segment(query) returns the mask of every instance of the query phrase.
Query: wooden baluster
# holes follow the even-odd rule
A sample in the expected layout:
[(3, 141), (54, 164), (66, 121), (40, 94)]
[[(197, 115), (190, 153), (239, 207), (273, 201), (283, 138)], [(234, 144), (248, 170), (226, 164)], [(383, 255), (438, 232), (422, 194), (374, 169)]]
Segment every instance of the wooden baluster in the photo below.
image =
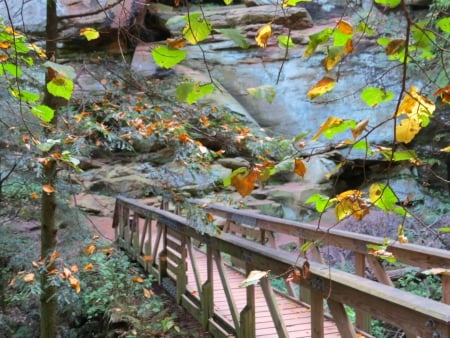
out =
[(323, 302), (324, 298), (321, 292), (313, 289), (311, 289), (310, 292), (311, 317), (311, 338), (323, 338), (324, 334), (324, 315)]
[(184, 235), (181, 242), (181, 254), (180, 261), (179, 265), (177, 269), (176, 292), (176, 300), (178, 304), (181, 304), (182, 297), (186, 291), (186, 286), (188, 281), (187, 276), (187, 255), (186, 242), (186, 238)]
[[(357, 328), (361, 330), (370, 334), (371, 330), (371, 316), (366, 312), (359, 310), (355, 310), (355, 323)], [(359, 253), (355, 253), (355, 274), (362, 277), (365, 277), (365, 266), (366, 268), (365, 259), (366, 255)]]
[(342, 337), (351, 338), (357, 338), (355, 330), (346, 312), (343, 304), (339, 302), (335, 301), (331, 299), (328, 299), (327, 302), (331, 313), (340, 333)]
[(450, 273), (446, 272), (442, 274), (442, 302), (450, 305)]
[(283, 320), (277, 303), (275, 297), (272, 287), (270, 283), (269, 278), (265, 277), (260, 280), (260, 284), (265, 298), (273, 321), (276, 328), (277, 332), (279, 338), (288, 338), (289, 334)]
[(208, 244), (207, 249), (207, 278), (206, 282), (202, 285), (201, 304), (201, 324), (203, 329), (206, 330), (208, 329), (209, 323), (210, 318), (212, 318), (214, 313), (214, 300), (213, 285), (214, 287), (213, 280), (213, 266), (212, 251), (210, 246)]
[[(255, 338), (256, 334), (255, 308), (255, 285), (251, 285), (246, 287), (246, 295), (247, 301), (246, 305), (240, 314), (240, 323), (239, 338)], [(247, 277), (252, 270), (252, 266), (248, 263), (246, 263), (246, 275)]]

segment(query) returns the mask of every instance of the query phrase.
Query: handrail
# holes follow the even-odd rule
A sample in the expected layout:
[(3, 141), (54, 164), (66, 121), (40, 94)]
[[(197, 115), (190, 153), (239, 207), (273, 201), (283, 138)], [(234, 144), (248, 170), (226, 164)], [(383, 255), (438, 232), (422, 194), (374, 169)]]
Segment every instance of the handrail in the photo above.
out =
[[(190, 226), (185, 218), (123, 197), (117, 197), (113, 223), (116, 230), (116, 239), (120, 246), (124, 248), (148, 269), (157, 275), (162, 284), (169, 278), (175, 285), (177, 300), (191, 311), (214, 336), (223, 337), (230, 333), (243, 338), (255, 336), (255, 319), (254, 286), (246, 287), (247, 298), (246, 305), (235, 317), (234, 323), (224, 323), (220, 315), (214, 308), (214, 280), (212, 276), (212, 266), (215, 261), (220, 270), (222, 252), (234, 257), (244, 259), (247, 272), (251, 270), (270, 270), (276, 274), (282, 274), (296, 266), (300, 269), (304, 261), (291, 254), (277, 250), (229, 233), (223, 233), (219, 236), (200, 234)], [(311, 293), (311, 337), (322, 337), (324, 333), (323, 325), (324, 317), (323, 300), (327, 300), (328, 306), (343, 337), (356, 337), (356, 332), (348, 319), (343, 304), (351, 306), (422, 337), (433, 337), (450, 338), (450, 305), (427, 299), (357, 276), (346, 273), (315, 262), (310, 262), (310, 277), (300, 280), (300, 287), (309, 289)], [(201, 289), (197, 293), (189, 292), (186, 288), (187, 259), (193, 259), (192, 254), (191, 240), (195, 240), (206, 248), (207, 262), (207, 273), (206, 280), (200, 284)], [(271, 299), (271, 289), (267, 278), (262, 278), (261, 284), (268, 306), (274, 314), (278, 309)], [(148, 232), (148, 228), (155, 225), (157, 221), (158, 233), (157, 238), (151, 238)], [(287, 336), (283, 323), (278, 323), (277, 328), (279, 337)], [(154, 253), (155, 259), (150, 264), (144, 257)], [(230, 309), (237, 312), (237, 308), (232, 306), (232, 299), (228, 297)], [(194, 264), (190, 264), (191, 268), (196, 269)], [(146, 220), (144, 224), (140, 224), (142, 219)], [(226, 283), (221, 285), (227, 290)], [(177, 256), (173, 248), (179, 251)]]

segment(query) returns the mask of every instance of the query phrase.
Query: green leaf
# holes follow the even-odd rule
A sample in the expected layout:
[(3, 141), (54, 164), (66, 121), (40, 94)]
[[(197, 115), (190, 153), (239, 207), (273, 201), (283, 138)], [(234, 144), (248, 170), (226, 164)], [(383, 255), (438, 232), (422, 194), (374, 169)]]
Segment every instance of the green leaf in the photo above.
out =
[(233, 41), (235, 44), (244, 49), (248, 49), (250, 46), (249, 42), (247, 41), (245, 37), (241, 32), (240, 30), (233, 28), (226, 28), (222, 29), (216, 29), (214, 30), (222, 34)]
[(263, 99), (267, 101), (268, 103), (272, 103), (275, 98), (276, 94), (276, 90), (273, 86), (267, 85), (261, 85), (263, 86), (252, 88), (247, 88), (247, 90), (251, 96), (252, 96), (259, 99)]
[(450, 33), (450, 17), (445, 17), (440, 19), (436, 22), (436, 26), (442, 30), (442, 31), (446, 33)]
[(375, 30), (374, 30), (370, 27), (369, 27), (365, 21), (361, 20), (358, 24), (355, 29), (358, 32), (360, 32), (368, 36), (372, 36), (375, 35)]
[(329, 197), (324, 195), (318, 194), (314, 194), (308, 198), (305, 202), (306, 203), (311, 204), (315, 203), (315, 207), (318, 212), (322, 213), (327, 209), (331, 207), (335, 201)]
[(375, 0), (375, 3), (382, 4), (380, 5), (385, 5), (391, 8), (394, 8), (401, 4), (401, 0)]
[(20, 67), (16, 65), (11, 63), (7, 63), (2, 65), (3, 70), (7, 72), (14, 77), (21, 77), (22, 73), (21, 69)]
[(19, 90), (13, 89), (15, 90), (11, 90), (11, 94), (16, 98), (17, 98), (22, 101), (31, 103), (35, 102), (40, 99), (40, 95), (35, 93), (30, 92), (25, 90)]
[(51, 80), (51, 81), (47, 83), (47, 88), (48, 92), (54, 96), (59, 97), (61, 97), (67, 100), (69, 100), (72, 95), (73, 89), (74, 89), (74, 85), (72, 81), (68, 78), (62, 77), (56, 77)]
[(89, 41), (94, 40), (99, 38), (100, 34), (96, 29), (89, 27), (85, 28), (82, 28), (80, 31), (80, 35), (85, 36), (85, 38)]
[(199, 84), (196, 82), (187, 82), (183, 83), (176, 88), (176, 96), (179, 101), (186, 102), (191, 105), (204, 96), (212, 93), (215, 89), (214, 85), (210, 83), (208, 84)]
[(447, 233), (450, 233), (450, 227), (442, 227), (438, 229), (439, 231)]
[(349, 129), (355, 128), (357, 124), (358, 123), (354, 120), (349, 119), (351, 120), (343, 120), (342, 124), (335, 125), (323, 131), (323, 135), (328, 139), (330, 139), (334, 138), (336, 134), (341, 133)]
[(390, 161), (392, 157), (393, 162), (394, 161), (403, 161), (420, 162), (419, 158), (414, 150), (405, 150), (395, 151), (392, 155), (392, 149), (388, 148), (381, 151), (381, 153), (386, 159)]
[(309, 36), (309, 42), (303, 56), (308, 57), (312, 55), (320, 44), (324, 44), (329, 41), (330, 37), (332, 36), (333, 30), (330, 28), (325, 28), (325, 29), (317, 33), (313, 34)]
[(285, 35), (282, 35), (278, 36), (279, 47), (284, 49), (289, 48), (295, 47), (295, 45), (292, 40), (291, 37)]
[(56, 144), (60, 144), (62, 142), (58, 139), (48, 139), (45, 143), (41, 143), (37, 145), (37, 148), (44, 152), (47, 152), (51, 150)]
[(307, 252), (314, 244), (314, 242), (310, 241), (306, 241), (308, 242), (303, 243), (300, 248), (300, 251), (303, 252)]
[(234, 0), (224, 0), (225, 5), (230, 5), (233, 1)]
[(210, 35), (211, 31), (211, 25), (208, 20), (204, 19), (201, 13), (193, 13), (185, 17), (185, 19), (188, 23), (183, 30), (183, 34), (184, 38), (192, 44), (196, 44), (204, 40)]
[(43, 121), (48, 123), (49, 122), (53, 119), (54, 115), (54, 110), (51, 108), (45, 105), (39, 105), (31, 108), (31, 110), (32, 114), (33, 114), (39, 118)]
[(333, 31), (333, 46), (340, 47), (345, 46), (348, 40), (352, 39), (353, 38), (353, 34), (346, 34), (337, 29)]
[(371, 87), (367, 87), (362, 91), (361, 95), (361, 99), (369, 106), (373, 108), (377, 106), (378, 104), (392, 100), (394, 96), (394, 93), (390, 91), (387, 92), (386, 90), (382, 88)]
[(162, 67), (167, 69), (171, 68), (185, 59), (187, 53), (184, 50), (171, 48), (167, 46), (158, 46), (151, 51), (152, 55), (155, 62), (159, 67)]
[(372, 184), (369, 190), (369, 195), (371, 203), (385, 211), (392, 211), (397, 213), (401, 215), (406, 215), (407, 211), (403, 208), (398, 206), (399, 200), (392, 189), (388, 186), (380, 183)]
[(55, 71), (61, 76), (71, 80), (75, 79), (76, 75), (74, 68), (71, 66), (65, 65), (61, 65), (50, 61), (46, 61), (43, 65), (46, 67), (52, 68)]

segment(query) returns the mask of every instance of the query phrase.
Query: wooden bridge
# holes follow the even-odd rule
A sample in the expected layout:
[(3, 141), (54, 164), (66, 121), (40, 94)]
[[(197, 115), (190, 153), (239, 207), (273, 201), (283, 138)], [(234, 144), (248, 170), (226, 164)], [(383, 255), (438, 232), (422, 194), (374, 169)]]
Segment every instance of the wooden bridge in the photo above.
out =
[[(442, 273), (442, 298), (441, 302), (418, 296), (395, 288), (379, 259), (369, 253), (368, 244), (381, 245), (384, 239), (337, 230), (322, 230), (310, 225), (257, 214), (247, 210), (237, 210), (219, 205), (198, 203), (199, 207), (223, 222), (223, 230), (219, 236), (197, 232), (178, 209), (174, 212), (168, 212), (168, 202), (164, 202), (160, 208), (145, 205), (135, 200), (117, 197), (113, 223), (116, 241), (124, 249), (149, 272), (155, 274), (159, 281), (176, 300), (200, 321), (204, 329), (216, 337), (370, 337), (370, 318), (380, 319), (405, 332), (407, 337), (450, 338), (450, 274)], [(435, 268), (450, 269), (450, 255), (448, 251), (408, 244), (391, 244), (388, 249), (400, 263), (421, 270)], [(339, 271), (324, 264), (320, 247), (324, 244), (351, 250), (354, 254), (354, 274)], [(313, 240), (314, 245), (310, 247), (312, 259), (306, 259), (277, 248), (277, 240), (280, 233), (297, 238), (300, 244)], [(239, 287), (251, 271), (271, 271), (268, 275), (260, 279), (258, 285)], [(378, 281), (364, 278), (367, 263)], [(287, 291), (283, 293), (275, 290), (270, 285), (283, 283)], [(347, 314), (348, 307), (354, 310), (356, 319), (353, 324)]]

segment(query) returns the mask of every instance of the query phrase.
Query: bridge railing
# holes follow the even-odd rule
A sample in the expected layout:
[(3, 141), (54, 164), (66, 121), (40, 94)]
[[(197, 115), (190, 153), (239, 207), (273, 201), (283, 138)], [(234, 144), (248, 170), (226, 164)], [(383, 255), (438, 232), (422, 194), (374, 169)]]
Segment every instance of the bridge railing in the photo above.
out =
[[(314, 242), (308, 250), (311, 254), (313, 260), (319, 263), (324, 263), (320, 246), (333, 246), (354, 252), (354, 271), (356, 275), (364, 277), (367, 265), (369, 266), (376, 280), (386, 285), (394, 286), (380, 259), (369, 252), (370, 245), (381, 246), (385, 244), (383, 238), (366, 235), (335, 229), (328, 229), (309, 224), (272, 217), (260, 214), (254, 211), (234, 209), (223, 205), (196, 200), (191, 200), (191, 203), (196, 204), (214, 215), (222, 218), (224, 222), (223, 231), (234, 233), (247, 238), (252, 238), (273, 248), (278, 248), (277, 236), (282, 233), (297, 239), (299, 247), (306, 242)], [(396, 261), (419, 270), (425, 270), (435, 268), (442, 268), (449, 271), (441, 273), (442, 302), (450, 305), (450, 253), (449, 251), (405, 243), (392, 242), (387, 250), (395, 257)], [(356, 311), (356, 326), (366, 332), (370, 332), (370, 315), (361, 311)], [(300, 289), (300, 299), (309, 302), (309, 291)], [(287, 285), (288, 290), (291, 296), (295, 296), (293, 288)]]
[[(301, 270), (304, 260), (293, 255), (229, 233), (223, 233), (219, 236), (201, 234), (188, 225), (188, 221), (184, 218), (167, 211), (145, 205), (134, 200), (119, 197), (116, 201), (113, 224), (117, 242), (124, 249), (148, 271), (155, 274), (162, 285), (175, 296), (177, 301), (185, 307), (202, 323), (203, 327), (216, 337), (255, 337), (255, 287), (261, 287), (279, 337), (290, 337), (273, 296), (273, 292), (268, 278), (262, 278), (259, 286), (250, 286), (246, 288), (245, 306), (238, 308), (229, 285), (223, 261), (223, 254), (244, 260), (246, 273), (255, 270), (269, 271), (274, 274), (284, 274), (296, 267)], [(367, 279), (334, 269), (320, 263), (310, 262), (310, 275), (299, 282), (300, 288), (308, 289), (310, 293), (311, 325), (311, 337), (324, 337), (325, 300), (342, 337), (357, 337), (357, 332), (347, 316), (344, 306), (345, 304), (420, 337), (433, 337), (450, 338), (450, 305), (417, 296)], [(217, 282), (225, 292), (232, 323), (224, 320), (223, 315), (215, 309), (214, 298)], [(205, 250), (207, 262), (205, 271), (200, 271), (196, 257), (193, 239)], [(195, 289), (188, 289), (188, 269), (194, 281)], [(219, 272), (220, 278), (214, 278), (213, 265)]]

